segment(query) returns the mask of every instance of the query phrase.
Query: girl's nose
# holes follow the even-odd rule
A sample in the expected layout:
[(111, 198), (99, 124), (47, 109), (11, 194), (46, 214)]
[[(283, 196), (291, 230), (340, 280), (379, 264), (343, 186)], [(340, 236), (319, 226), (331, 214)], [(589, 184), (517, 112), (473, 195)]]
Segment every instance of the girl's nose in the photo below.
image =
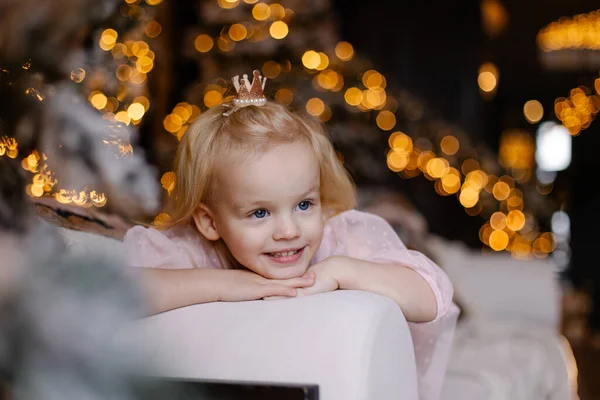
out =
[(293, 217), (287, 218), (281, 218), (277, 221), (277, 225), (273, 235), (274, 240), (291, 240), (297, 238), (300, 234), (300, 230), (297, 223)]

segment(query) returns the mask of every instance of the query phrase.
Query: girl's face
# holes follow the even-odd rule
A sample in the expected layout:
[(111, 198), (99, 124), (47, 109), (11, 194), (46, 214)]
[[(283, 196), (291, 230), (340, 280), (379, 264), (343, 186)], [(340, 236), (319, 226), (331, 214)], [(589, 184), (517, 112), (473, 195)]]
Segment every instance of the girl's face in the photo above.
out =
[(211, 210), (214, 226), (236, 260), (245, 267), (267, 278), (284, 279), (303, 275), (307, 269), (310, 261), (320, 245), (322, 239), (324, 224), (320, 200), (320, 169), (314, 151), (306, 144), (296, 143), (276, 146), (259, 155), (237, 163), (231, 162), (219, 171), (215, 189), (214, 206)]

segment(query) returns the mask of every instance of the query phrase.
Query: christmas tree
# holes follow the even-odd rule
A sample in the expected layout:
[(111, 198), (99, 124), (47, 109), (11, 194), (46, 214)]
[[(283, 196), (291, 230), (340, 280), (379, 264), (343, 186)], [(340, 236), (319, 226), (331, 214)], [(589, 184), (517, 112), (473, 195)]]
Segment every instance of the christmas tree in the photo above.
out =
[[(162, 3), (162, 13), (172, 26), (178, 21), (176, 37), (162, 39), (162, 46), (177, 64), (171, 67), (174, 74), (171, 91), (159, 97), (171, 100), (162, 123), (165, 129), (178, 139), (202, 110), (216, 105), (231, 92), (230, 77), (259, 69), (268, 80), (266, 93), (270, 98), (312, 115), (325, 123), (336, 147), (358, 185), (390, 185), (393, 179), (428, 179), (440, 196), (455, 196), (468, 214), (485, 220), (479, 233), (480, 241), (495, 250), (509, 250), (518, 258), (545, 257), (553, 250), (553, 236), (542, 229), (556, 207), (549, 193), (550, 189), (536, 181), (534, 174), (534, 143), (530, 135), (518, 130), (506, 133), (498, 155), (481, 143), (472, 143), (468, 132), (445, 120), (420, 97), (401, 87), (389, 87), (384, 75), (365, 57), (357, 53), (352, 45), (339, 37), (337, 23), (328, 0), (263, 2), (252, 0), (209, 0), (183, 4)], [(175, 143), (156, 132), (155, 140), (160, 143), (157, 159), (166, 161), (161, 166), (163, 187), (169, 191), (177, 177), (167, 170)], [(479, 73), (494, 76), (494, 68), (491, 64)], [(168, 217), (160, 214), (157, 223)]]
[[(358, 185), (391, 185), (394, 179), (428, 179), (439, 196), (455, 196), (468, 215), (484, 219), (479, 235), (481, 242), (495, 250), (510, 250), (515, 257), (547, 256), (553, 249), (553, 237), (543, 229), (556, 207), (549, 193), (551, 189), (534, 179), (534, 140), (523, 131), (508, 132), (500, 145), (500, 155), (480, 143), (472, 143), (468, 132), (445, 120), (420, 97), (399, 86), (390, 87), (385, 76), (365, 57), (357, 53), (351, 44), (339, 37), (335, 15), (328, 0), (265, 2), (254, 0), (211, 0), (178, 3), (155, 0), (126, 0), (102, 27), (97, 27), (89, 51), (95, 56), (71, 66), (71, 79), (105, 121), (112, 122), (116, 128), (140, 128), (140, 150), (146, 149), (162, 174), (161, 183), (168, 193), (177, 179), (169, 169), (178, 139), (203, 110), (216, 105), (231, 92), (230, 77), (259, 69), (268, 80), (266, 93), (270, 98), (305, 112), (325, 123), (336, 147)], [(59, 186), (37, 163), (46, 156), (32, 151), (22, 155), (23, 168), (36, 171), (28, 192), (34, 196), (53, 195), (58, 201), (100, 206), (110, 197), (91, 183), (89, 175), (78, 181), (79, 190), (60, 189), (67, 183), (59, 180)], [(103, 139), (118, 157), (126, 159), (134, 152), (127, 133)], [(491, 64), (479, 76), (493, 78), (497, 72)], [(9, 156), (11, 137), (7, 135), (4, 147)], [(161, 214), (154, 222), (159, 224), (167, 215)], [(80, 187), (88, 181), (87, 190)]]

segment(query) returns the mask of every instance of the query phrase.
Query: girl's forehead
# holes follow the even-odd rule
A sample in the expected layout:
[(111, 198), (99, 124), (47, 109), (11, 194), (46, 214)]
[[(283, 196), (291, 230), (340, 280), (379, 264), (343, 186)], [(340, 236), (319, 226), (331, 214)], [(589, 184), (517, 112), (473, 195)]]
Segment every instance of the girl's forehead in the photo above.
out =
[(265, 152), (255, 154), (251, 156), (242, 154), (237, 156), (233, 154), (228, 155), (228, 161), (224, 161), (218, 171), (215, 190), (224, 194), (235, 195), (251, 194), (257, 196), (262, 194), (266, 196), (276, 192), (279, 196), (284, 190), (292, 194), (297, 191), (301, 191), (319, 184), (320, 178), (320, 170), (318, 161), (312, 148), (302, 143), (296, 143), (273, 147)]
[(228, 149), (217, 156), (216, 164), (217, 169), (229, 171), (231, 165), (250, 164), (255, 164), (263, 162), (267, 159), (277, 158), (278, 155), (284, 154), (284, 157), (293, 157), (314, 158), (318, 163), (318, 156), (310, 144), (304, 141), (282, 142), (266, 142), (255, 144), (235, 144), (228, 146)]
[(270, 170), (275, 167), (291, 172), (289, 166), (293, 165), (297, 167), (308, 168), (312, 166), (318, 167), (318, 162), (317, 157), (312, 147), (305, 143), (297, 142), (295, 143), (289, 143), (272, 145), (264, 148), (244, 151), (240, 150), (230, 152), (223, 160), (221, 171), (229, 174), (235, 171), (239, 172), (254, 171), (263, 169)]

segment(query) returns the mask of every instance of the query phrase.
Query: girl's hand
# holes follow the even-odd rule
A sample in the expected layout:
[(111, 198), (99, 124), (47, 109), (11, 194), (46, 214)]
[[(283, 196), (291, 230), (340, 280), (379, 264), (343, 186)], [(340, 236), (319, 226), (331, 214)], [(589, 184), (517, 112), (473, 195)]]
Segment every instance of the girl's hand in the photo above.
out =
[[(315, 279), (314, 284), (303, 287), (298, 287), (296, 297), (304, 296), (333, 291), (339, 289), (339, 284), (336, 278), (336, 272), (340, 266), (341, 257), (333, 256), (309, 267), (303, 277), (314, 275)], [(285, 298), (280, 296), (265, 297), (265, 300), (271, 300)]]
[(266, 298), (286, 298), (295, 297), (299, 289), (311, 286), (315, 283), (315, 273), (307, 273), (300, 277), (281, 280), (267, 279), (251, 271), (243, 270), (227, 270), (222, 283), (223, 287), (219, 290), (220, 296), (220, 301), (230, 301), (228, 302), (254, 300)]
[(339, 265), (337, 257), (330, 257), (318, 263), (313, 265), (308, 269), (306, 274), (314, 273), (316, 278), (314, 285), (308, 287), (298, 288), (296, 297), (311, 295), (321, 293), (329, 292), (337, 290), (340, 286), (335, 276), (336, 271)]

